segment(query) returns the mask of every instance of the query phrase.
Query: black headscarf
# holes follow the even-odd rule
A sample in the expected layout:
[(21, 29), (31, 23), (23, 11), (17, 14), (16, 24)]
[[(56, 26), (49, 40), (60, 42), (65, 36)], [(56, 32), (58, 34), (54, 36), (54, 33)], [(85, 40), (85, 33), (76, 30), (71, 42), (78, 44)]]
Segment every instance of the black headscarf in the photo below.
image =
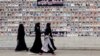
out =
[(39, 22), (35, 24), (35, 31), (38, 29), (40, 29), (40, 23)]
[(25, 33), (23, 24), (19, 24), (18, 33), (18, 39), (22, 38), (23, 36), (24, 38)]
[(52, 38), (52, 36), (51, 25), (50, 23), (47, 23), (45, 31), (45, 35), (49, 35), (49, 33)]

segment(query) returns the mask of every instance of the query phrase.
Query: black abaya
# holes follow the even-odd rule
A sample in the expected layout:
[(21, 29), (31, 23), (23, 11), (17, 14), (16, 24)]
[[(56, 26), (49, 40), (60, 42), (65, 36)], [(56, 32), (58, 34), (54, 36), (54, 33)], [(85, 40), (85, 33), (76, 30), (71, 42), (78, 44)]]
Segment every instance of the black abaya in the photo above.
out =
[[(54, 40), (53, 40), (52, 31), (51, 31), (50, 23), (47, 23), (47, 26), (45, 31), (45, 37), (46, 35), (49, 35), (50, 37), (49, 39), (50, 39), (51, 45), (52, 45), (53, 49), (48, 45), (49, 50), (48, 53), (54, 53), (54, 51), (56, 50), (56, 48), (54, 44)], [(54, 50), (53, 50), (54, 49)]]
[[(55, 47), (54, 42), (52, 35), (51, 29), (48, 29), (46, 30), (46, 35), (47, 33), (50, 34), (50, 36), (51, 38), (50, 38), (50, 41), (53, 48), (53, 49), (48, 45), (49, 49), (48, 53), (53, 53), (53, 51), (55, 51), (57, 48)], [(54, 50), (53, 49), (54, 49)]]
[(17, 38), (17, 45), (15, 51), (21, 51), (25, 50), (28, 51), (28, 49), (26, 45), (24, 37), (25, 37), (25, 33), (23, 24), (20, 24), (19, 26)]
[(33, 45), (31, 49), (29, 50), (34, 53), (39, 53), (41, 50), (42, 45), (41, 40), (41, 35), (40, 28), (38, 24), (38, 22), (35, 27), (35, 40)]

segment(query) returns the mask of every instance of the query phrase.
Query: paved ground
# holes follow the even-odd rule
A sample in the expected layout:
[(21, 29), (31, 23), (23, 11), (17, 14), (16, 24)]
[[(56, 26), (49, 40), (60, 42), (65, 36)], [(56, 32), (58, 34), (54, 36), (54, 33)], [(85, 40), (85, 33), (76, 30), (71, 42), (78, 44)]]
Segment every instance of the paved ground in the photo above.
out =
[[(54, 37), (55, 41), (54, 42), (57, 48), (60, 49), (100, 49), (100, 37)], [(17, 45), (16, 36), (0, 36), (0, 49), (4, 48), (7, 49), (11, 48), (15, 49), (16, 45)], [(28, 47), (32, 47), (32, 46), (34, 42), (34, 37), (27, 37), (26, 35), (25, 40), (25, 41)], [(44, 37), (41, 37), (43, 43), (44, 40)]]
[(30, 52), (22, 51), (24, 52), (16, 52), (13, 50), (0, 50), (0, 56), (100, 56), (100, 50), (59, 50), (55, 51), (56, 55), (48, 54), (38, 55), (40, 54), (30, 54)]
[[(55, 56), (100, 56), (100, 38), (96, 37), (69, 37), (65, 38), (59, 37), (61, 38), (55, 38), (55, 44), (59, 50), (55, 51), (56, 55)], [(49, 54), (45, 54), (41, 55), (37, 54), (30, 54), (30, 52), (24, 52), (26, 51), (20, 52), (16, 52), (12, 49), (16, 49), (15, 48), (17, 44), (16, 43), (16, 38), (12, 37), (1, 37), (0, 35), (0, 56), (53, 56), (55, 55)], [(28, 47), (31, 47), (34, 41), (34, 38), (28, 37), (26, 37), (26, 42)], [(80, 47), (82, 48), (79, 48)], [(84, 50), (85, 49), (87, 50)]]

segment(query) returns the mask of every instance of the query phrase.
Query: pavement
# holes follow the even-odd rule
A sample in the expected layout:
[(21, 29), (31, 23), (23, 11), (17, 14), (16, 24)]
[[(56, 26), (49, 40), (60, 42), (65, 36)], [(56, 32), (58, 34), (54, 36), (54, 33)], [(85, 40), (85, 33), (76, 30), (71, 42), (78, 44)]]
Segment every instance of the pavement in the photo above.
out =
[[(100, 56), (100, 38), (98, 37), (57, 37), (53, 38), (55, 39), (55, 44), (58, 50), (55, 51), (55, 54), (57, 55), (53, 55), (49, 53), (50, 54), (45, 53), (42, 55), (32, 53), (24, 51), (20, 52), (15, 52), (14, 50), (17, 44), (15, 35), (14, 37), (10, 36), (12, 37), (6, 36), (8, 37), (4, 36), (5, 37), (0, 36), (0, 56)], [(26, 38), (26, 43), (28, 47), (31, 47), (32, 46), (34, 41), (34, 37), (26, 37), (25, 40)], [(42, 39), (43, 41), (43, 38)]]
[[(54, 37), (55, 41), (54, 40), (55, 45), (57, 48), (58, 49), (100, 49), (100, 37), (96, 37), (90, 36), (92, 37)], [(17, 37), (15, 36), (0, 36), (0, 49), (15, 49), (15, 48), (17, 44), (17, 40), (16, 42)], [(34, 37), (30, 37), (26, 36), (25, 39), (26, 44), (28, 48), (32, 47), (32, 46), (34, 42), (35, 37), (34, 39)], [(44, 37), (41, 37), (43, 43), (44, 40)]]
[(100, 56), (100, 50), (56, 50), (55, 53), (57, 55), (53, 55), (49, 53), (47, 53), (49, 54), (45, 53), (41, 55), (28, 52), (24, 51), (18, 52), (13, 51), (15, 50), (0, 50), (0, 56)]

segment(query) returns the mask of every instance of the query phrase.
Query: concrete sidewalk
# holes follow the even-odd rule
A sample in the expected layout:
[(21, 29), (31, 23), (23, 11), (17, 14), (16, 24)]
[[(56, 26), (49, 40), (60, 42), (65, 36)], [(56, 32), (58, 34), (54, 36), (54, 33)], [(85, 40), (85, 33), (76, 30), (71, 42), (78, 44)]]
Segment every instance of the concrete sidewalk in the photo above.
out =
[(30, 52), (22, 51), (24, 52), (16, 52), (13, 50), (0, 50), (0, 56), (100, 56), (100, 50), (59, 50), (55, 51), (55, 54), (57, 55), (53, 55), (49, 53), (50, 54), (45, 53), (42, 55), (32, 53), (34, 54), (30, 54)]
[[(57, 48), (60, 49), (98, 49), (96, 50), (100, 49), (100, 37), (54, 37), (55, 41), (54, 42)], [(15, 49), (15, 48), (17, 44), (16, 36), (0, 36), (0, 50), (3, 49), (9, 49), (7, 50), (11, 49)], [(27, 46), (30, 47), (32, 47), (34, 41), (34, 37), (28, 37), (26, 36), (25, 38)], [(42, 37), (42, 41), (44, 41), (44, 37)]]

